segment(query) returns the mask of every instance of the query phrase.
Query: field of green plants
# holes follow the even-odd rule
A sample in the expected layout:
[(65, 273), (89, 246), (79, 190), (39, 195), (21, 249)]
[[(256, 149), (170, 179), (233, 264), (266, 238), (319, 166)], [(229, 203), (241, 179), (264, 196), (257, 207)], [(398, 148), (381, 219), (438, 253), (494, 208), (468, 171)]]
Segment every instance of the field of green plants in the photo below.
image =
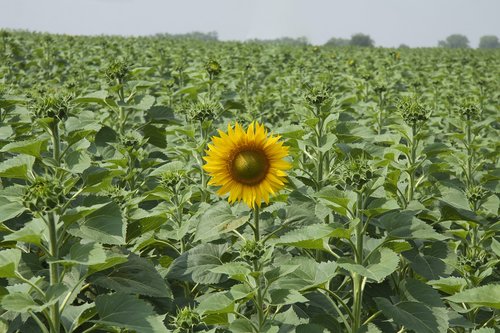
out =
[[(250, 42), (222, 42), (160, 37), (79, 37), (0, 30), (0, 332), (41, 333), (135, 332), (336, 333), (498, 333), (500, 322), (500, 223), (499, 219), (500, 51), (433, 49), (337, 48)], [(278, 164), (287, 175), (269, 178), (268, 188), (247, 192), (236, 185), (222, 195), (206, 165), (207, 155), (223, 137), (231, 145), (236, 123), (253, 136), (253, 121), (266, 127), (266, 145), (272, 142), (288, 156), (270, 163), (264, 155), (248, 153), (232, 168), (257, 166), (256, 175), (228, 167), (228, 177), (238, 175), (249, 184)], [(215, 151), (211, 161), (215, 165), (226, 156)]]

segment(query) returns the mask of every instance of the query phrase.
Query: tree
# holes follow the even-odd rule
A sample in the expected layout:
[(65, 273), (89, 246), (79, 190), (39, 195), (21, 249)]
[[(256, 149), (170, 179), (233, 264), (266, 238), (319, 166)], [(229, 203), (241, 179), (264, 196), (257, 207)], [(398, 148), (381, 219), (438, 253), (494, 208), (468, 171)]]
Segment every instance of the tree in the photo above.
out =
[(324, 44), (327, 46), (347, 46), (350, 44), (350, 40), (348, 39), (332, 37)]
[(361, 34), (363, 33), (359, 33), (351, 36), (351, 39), (349, 44), (353, 46), (369, 47), (373, 47), (374, 46), (374, 42), (369, 35)]
[(467, 37), (463, 35), (459, 34), (453, 34), (449, 36), (448, 36), (445, 41), (440, 41), (438, 42), (438, 46), (448, 48), (469, 48), (469, 41)]
[(493, 48), (500, 48), (500, 44), (499, 39), (497, 36), (491, 35), (485, 35), (480, 38), (479, 47), (480, 48), (492, 49)]

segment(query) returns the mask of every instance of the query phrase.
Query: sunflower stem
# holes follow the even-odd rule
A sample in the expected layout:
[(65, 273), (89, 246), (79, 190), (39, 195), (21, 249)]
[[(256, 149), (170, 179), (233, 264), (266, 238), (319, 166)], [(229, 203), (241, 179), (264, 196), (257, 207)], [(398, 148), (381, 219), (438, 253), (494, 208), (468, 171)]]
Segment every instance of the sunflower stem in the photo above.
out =
[[(255, 259), (253, 265), (254, 263), (254, 270), (256, 277), (255, 276), (256, 288), (257, 293), (255, 301), (256, 303), (258, 319), (258, 325), (259, 331), (263, 327), (264, 323), (264, 319), (263, 300), (261, 280), (259, 259)], [(255, 205), (254, 212), (254, 238), (256, 243), (260, 242), (259, 219), (259, 207)]]
[[(362, 302), (365, 279), (357, 273), (353, 272), (352, 274), (353, 288), (353, 311), (352, 309), (353, 316), (352, 333), (356, 333), (360, 327), (362, 322)], [(359, 265), (363, 265), (364, 258), (363, 257), (363, 241), (364, 235), (363, 212), (363, 192), (357, 192), (357, 206), (356, 215), (359, 220), (355, 230), (356, 245), (355, 254), (355, 263)]]
[(259, 220), (259, 212), (260, 208), (257, 206), (255, 206), (254, 211), (254, 217), (253, 215), (254, 221), (254, 238), (256, 242), (259, 242), (260, 240)]
[[(51, 258), (57, 260), (58, 258), (58, 254), (59, 248), (57, 240), (57, 225), (53, 211), (48, 216), (49, 226), (50, 252)], [(59, 302), (57, 302), (50, 307), (50, 315), (53, 326), (53, 332), (51, 329), (51, 333), (59, 333), (60, 325), (60, 321)], [(49, 262), (50, 278), (50, 285), (54, 286), (59, 283), (59, 264), (55, 262)]]
[(203, 153), (205, 146), (206, 137), (205, 132), (203, 129), (203, 122), (201, 119), (199, 123), (200, 128), (200, 132), (203, 145), (203, 149), (200, 153), (200, 163), (201, 183), (201, 200), (202, 202), (206, 202), (206, 197), (207, 191), (206, 193), (207, 186), (205, 172), (203, 169)]

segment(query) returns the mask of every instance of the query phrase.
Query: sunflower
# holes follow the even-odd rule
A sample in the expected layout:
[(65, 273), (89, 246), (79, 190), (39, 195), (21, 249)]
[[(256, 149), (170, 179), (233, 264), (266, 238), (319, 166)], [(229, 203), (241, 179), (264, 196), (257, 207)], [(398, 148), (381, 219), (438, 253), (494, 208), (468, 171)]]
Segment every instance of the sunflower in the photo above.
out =
[(229, 203), (242, 200), (251, 208), (260, 207), (262, 200), (268, 203), (271, 195), (283, 188), (286, 181), (286, 175), (285, 170), (291, 169), (291, 164), (283, 159), (288, 155), (288, 147), (283, 146), (283, 142), (279, 142), (280, 136), (268, 135), (263, 125), (252, 121), (246, 132), (237, 122), (233, 128), (229, 123), (227, 134), (219, 129), (219, 135), (212, 138), (213, 144), (209, 144), (204, 158), (207, 163), (203, 167), (211, 177), (209, 185), (221, 186), (216, 194), (223, 195), (229, 192)]

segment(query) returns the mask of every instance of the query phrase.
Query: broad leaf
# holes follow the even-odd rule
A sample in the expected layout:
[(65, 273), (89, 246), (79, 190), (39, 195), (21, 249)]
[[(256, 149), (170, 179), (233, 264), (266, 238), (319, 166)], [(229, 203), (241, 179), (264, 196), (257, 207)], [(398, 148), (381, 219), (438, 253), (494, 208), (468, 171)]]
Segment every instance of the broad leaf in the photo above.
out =
[(271, 240), (270, 243), (277, 245), (283, 245), (309, 249), (319, 249), (329, 251), (328, 241), (330, 237), (343, 238), (348, 238), (350, 235), (350, 231), (337, 224), (332, 223), (330, 224), (316, 224), (307, 226), (297, 229), (291, 231), (276, 239)]
[(101, 244), (91, 242), (91, 243), (82, 244), (78, 243), (74, 244), (70, 249), (70, 253), (62, 259), (53, 261), (59, 263), (66, 265), (73, 265), (77, 264), (84, 265), (94, 265), (104, 263), (106, 260), (106, 254)]
[(445, 298), (448, 300), (457, 303), (466, 303), (478, 306), (490, 307), (496, 309), (500, 309), (500, 284), (491, 284), (483, 286), (465, 290), (454, 295)]
[(8, 249), (0, 251), (0, 278), (7, 278), (16, 277), (16, 272), (21, 259), (21, 250), (17, 249)]
[(0, 151), (7, 152), (23, 154), (33, 156), (39, 158), (42, 156), (40, 154), (46, 150), (48, 138), (41, 138), (35, 140), (19, 141), (11, 143), (4, 146)]
[(416, 302), (401, 302), (395, 305), (385, 298), (375, 298), (378, 307), (386, 317), (392, 319), (400, 325), (419, 333), (446, 333), (448, 328), (448, 318), (446, 310), (443, 308), (429, 308), (424, 303)]
[(31, 156), (23, 155), (19, 155), (9, 159), (0, 162), (0, 177), (12, 178), (21, 179), (28, 179), (28, 172), (32, 170), (33, 165), (35, 161), (35, 157)]
[(148, 260), (135, 255), (129, 255), (128, 261), (113, 268), (93, 274), (90, 278), (92, 282), (99, 286), (119, 292), (156, 297), (172, 297), (172, 293), (165, 281), (159, 274), (153, 265)]
[(235, 216), (231, 210), (230, 205), (225, 201), (221, 201), (210, 207), (200, 218), (195, 235), (195, 241), (208, 239), (217, 237), (222, 234), (229, 232), (243, 225), (248, 221), (250, 216)]
[(345, 259), (339, 259), (337, 263), (339, 267), (343, 268), (352, 273), (356, 273), (373, 280), (377, 282), (382, 282), (384, 278), (395, 271), (399, 262), (399, 257), (391, 250), (387, 248), (382, 248), (371, 255), (366, 266), (359, 265)]
[(212, 269), (223, 264), (222, 256), (223, 256), (227, 249), (227, 245), (219, 245), (207, 243), (208, 244), (202, 244), (184, 253), (174, 260), (167, 275), (169, 279), (175, 279), (185, 281), (192, 281), (196, 283), (207, 284), (212, 284), (222, 282), (228, 279), (227, 278), (226, 274), (214, 273), (210, 271)]
[(100, 207), (84, 217), (83, 220), (76, 226), (74, 225), (67, 231), (75, 236), (100, 243), (107, 244), (113, 244), (118, 245), (125, 244), (126, 224), (123, 220), (120, 208), (116, 203), (109, 203)]
[(100, 319), (93, 322), (101, 325), (118, 327), (143, 333), (165, 333), (169, 332), (166, 328), (163, 323), (164, 316), (160, 316), (155, 313), (152, 306), (144, 301), (134, 296), (121, 293), (117, 293), (109, 295), (99, 295), (95, 301), (96, 309)]

